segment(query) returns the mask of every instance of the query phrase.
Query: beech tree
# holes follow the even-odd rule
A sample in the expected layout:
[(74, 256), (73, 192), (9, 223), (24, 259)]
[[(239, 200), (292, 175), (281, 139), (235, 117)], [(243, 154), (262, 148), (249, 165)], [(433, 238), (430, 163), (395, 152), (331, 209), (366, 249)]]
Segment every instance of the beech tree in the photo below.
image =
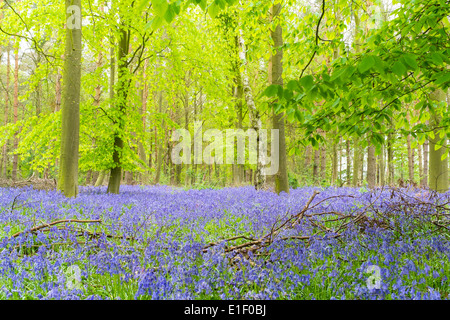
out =
[(67, 19), (64, 60), (63, 81), (61, 116), (61, 141), (60, 164), (58, 184), (58, 189), (68, 197), (76, 197), (78, 193), (78, 174), (79, 134), (81, 74), (82, 39), (81, 6), (81, 0), (65, 0), (65, 7)]

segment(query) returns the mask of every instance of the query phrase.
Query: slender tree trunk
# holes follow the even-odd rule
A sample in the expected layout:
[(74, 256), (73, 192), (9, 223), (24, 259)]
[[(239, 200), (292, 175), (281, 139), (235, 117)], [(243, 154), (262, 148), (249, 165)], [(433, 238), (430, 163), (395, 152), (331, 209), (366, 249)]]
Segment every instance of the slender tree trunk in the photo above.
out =
[(426, 140), (423, 145), (423, 176), (421, 182), (421, 187), (424, 188), (428, 186), (428, 166), (429, 148), (429, 144), (428, 140)]
[(422, 187), (423, 171), (423, 153), (422, 149), (423, 149), (422, 145), (419, 144), (417, 147), (418, 149), (418, 154), (419, 178), (419, 183), (420, 187)]
[(331, 184), (335, 186), (338, 178), (338, 164), (341, 164), (339, 163), (338, 150), (338, 144), (340, 143), (333, 143), (332, 152), (333, 150), (332, 159), (332, 175)]
[(130, 41), (130, 33), (126, 30), (123, 20), (120, 26), (120, 36), (118, 50), (118, 83), (117, 94), (118, 98), (114, 105), (117, 111), (116, 125), (117, 124), (118, 128), (114, 135), (114, 145), (113, 160), (115, 167), (111, 168), (107, 192), (118, 194), (120, 190), (120, 186), (122, 178), (122, 154), (124, 146), (123, 133), (125, 129), (125, 120), (127, 99), (130, 82), (128, 79), (128, 71), (126, 59), (128, 53)]
[(346, 144), (346, 184), (348, 187), (351, 183), (351, 154), (350, 139), (347, 139)]
[(317, 148), (317, 150), (314, 150), (314, 154), (313, 171), (313, 182), (314, 184), (318, 184), (319, 176), (319, 170), (320, 156), (320, 152)]
[(408, 176), (411, 184), (414, 180), (414, 150), (411, 146), (411, 135), (408, 135), (407, 138), (407, 144), (408, 162)]
[[(243, 122), (243, 99), (244, 91), (241, 76), (238, 68), (236, 68), (236, 76), (235, 83), (236, 81), (236, 86), (233, 91), (236, 102), (235, 101), (236, 106), (237, 118), (237, 128), (242, 130), (243, 126), (242, 124)], [(237, 184), (243, 182), (243, 178), (244, 166), (243, 164), (233, 164), (235, 170), (234, 171), (235, 176), (234, 177)], [(238, 37), (236, 37), (236, 45), (238, 46), (239, 42)]]
[[(275, 176), (275, 191), (278, 195), (283, 191), (289, 194), (289, 188), (287, 170), (287, 160), (285, 136), (284, 112), (273, 114), (273, 128), (279, 131), (279, 168), (278, 172)], [(274, 46), (276, 49), (276, 54), (272, 56), (269, 65), (269, 79), (271, 84), (283, 86), (283, 77), (282, 79), (283, 69), (282, 62), (283, 56), (283, 52), (282, 48), (283, 44), (282, 28), (279, 23), (271, 33), (271, 37), (274, 42)], [(271, 21), (275, 20), (280, 14), (282, 8), (281, 4), (276, 4), (271, 7)]]
[(384, 152), (384, 146), (381, 146), (381, 152), (378, 156), (379, 177), (379, 186), (381, 186), (381, 187), (385, 185), (385, 171)]
[[(448, 164), (448, 157), (443, 160), (441, 158), (444, 154), (446, 152), (447, 140), (441, 143), (438, 131), (439, 130), (435, 128), (434, 133), (435, 138), (430, 140), (429, 157), (429, 185), (430, 189), (435, 190), (439, 192), (444, 192), (448, 191), (449, 187)], [(446, 101), (446, 95), (444, 91), (439, 89), (430, 94), (431, 100), (439, 102)], [(438, 127), (441, 121), (441, 119), (437, 116), (433, 114), (431, 124), (434, 127)], [(436, 149), (437, 147), (441, 147), (437, 150)]]
[(311, 164), (311, 160), (312, 146), (310, 145), (308, 145), (305, 150), (305, 157), (304, 159), (305, 169), (307, 169), (309, 168)]
[(389, 134), (388, 137), (387, 147), (388, 165), (388, 182), (391, 187), (394, 183), (395, 178), (394, 173), (395, 175), (394, 168), (394, 157), (392, 141), (393, 137), (392, 134)]
[(81, 80), (81, 52), (82, 48), (81, 41), (81, 0), (66, 0), (65, 4), (67, 21), (73, 16), (74, 12), (67, 12), (70, 6), (78, 7), (80, 11), (80, 16), (75, 12), (74, 27), (66, 26), (66, 37), (64, 71), (64, 83), (62, 99), (61, 128), (62, 128), (61, 137), (60, 171), (59, 170), (58, 189), (68, 197), (76, 197), (78, 193), (78, 164), (79, 142), (79, 111)]
[(249, 116), (251, 116), (251, 124), (252, 128), (256, 131), (256, 149), (257, 155), (256, 157), (257, 161), (254, 180), (253, 183), (256, 190), (260, 189), (263, 185), (265, 181), (264, 169), (263, 166), (265, 162), (263, 159), (265, 151), (260, 149), (260, 131), (262, 128), (262, 124), (259, 112), (255, 105), (251, 86), (250, 85), (246, 67), (247, 63), (245, 40), (241, 34), (239, 37), (239, 47), (240, 45), (239, 56), (241, 61), (241, 65), (244, 67), (241, 76), (244, 97), (249, 111)]
[[(6, 48), (7, 52), (7, 59), (6, 76), (5, 101), (4, 120), (4, 124), (7, 125), (8, 124), (9, 102), (9, 98), (10, 76), (10, 50), (9, 43)], [(8, 148), (8, 140), (4, 143), (3, 150), (3, 177), (6, 179), (8, 176), (7, 172), (8, 166), (8, 158), (7, 154)]]
[[(148, 66), (148, 60), (145, 60), (144, 65), (143, 75), (142, 78), (143, 82), (142, 99), (142, 103), (141, 114), (142, 118), (143, 128), (144, 137), (145, 137), (146, 129), (146, 118), (147, 110), (148, 90), (147, 79), (146, 74)], [(144, 163), (146, 163), (146, 152), (145, 154), (144, 144), (142, 140), (139, 140), (138, 145), (139, 154), (140, 160)], [(147, 175), (147, 171), (144, 167), (144, 172), (140, 174), (140, 182), (141, 184), (145, 184), (146, 177)]]
[(92, 170), (88, 170), (86, 174), (86, 176), (85, 185), (89, 185), (91, 184), (92, 174)]
[(359, 178), (360, 166), (360, 158), (361, 160), (360, 153), (361, 151), (359, 146), (358, 145), (358, 138), (355, 137), (354, 140), (354, 146), (353, 151), (354, 149), (353, 164), (353, 180), (352, 184), (354, 188), (355, 187), (359, 186), (360, 182)]
[[(163, 163), (164, 156), (163, 151), (164, 139), (161, 143), (157, 144), (158, 146), (157, 164), (156, 171), (155, 184), (158, 184), (160, 181), (161, 172), (161, 168)], [(162, 112), (162, 99), (163, 93), (164, 92), (160, 91), (159, 96), (159, 112)], [(164, 118), (161, 125), (163, 129), (164, 126)]]
[[(18, 119), (18, 107), (19, 103), (18, 98), (18, 85), (19, 67), (18, 60), (19, 62), (18, 49), (18, 39), (16, 39), (16, 43), (17, 43), (14, 49), (15, 55), (15, 60), (14, 83), (14, 105), (13, 103), (14, 124), (16, 124)], [(17, 155), (18, 142), (17, 131), (14, 135), (14, 144), (13, 148), (14, 152), (13, 158), (12, 179), (15, 180), (17, 179), (18, 163), (18, 153)]]
[(367, 172), (367, 179), (368, 187), (373, 189), (376, 185), (376, 165), (375, 148), (371, 143), (368, 147), (368, 151)]
[[(95, 93), (93, 105), (96, 109), (98, 109), (100, 105), (101, 97), (102, 93), (100, 84), (99, 82), (95, 88)], [(103, 59), (103, 55), (100, 51), (96, 64), (96, 70), (100, 70), (102, 66)], [(86, 185), (88, 185), (92, 182), (90, 182), (91, 179), (95, 181), (93, 177), (93, 173), (91, 169), (87, 172)], [(96, 144), (96, 137), (92, 138), (92, 147), (95, 148)], [(95, 110), (95, 116), (97, 119), (98, 110)], [(103, 12), (103, 7), (101, 7), (101, 11)]]
[(58, 68), (57, 71), (55, 83), (55, 107), (54, 111), (57, 112), (60, 110), (61, 106), (61, 81), (62, 77)]
[(361, 147), (360, 160), (360, 178), (359, 176), (360, 185), (364, 180), (364, 168), (365, 152), (365, 148)]
[(107, 172), (105, 171), (101, 171), (99, 174), (97, 179), (94, 185), (96, 187), (103, 185), (103, 182), (106, 176)]
[(324, 146), (323, 145), (320, 149), (320, 155), (321, 159), (320, 168), (320, 177), (321, 181), (324, 181), (326, 178), (326, 147)]

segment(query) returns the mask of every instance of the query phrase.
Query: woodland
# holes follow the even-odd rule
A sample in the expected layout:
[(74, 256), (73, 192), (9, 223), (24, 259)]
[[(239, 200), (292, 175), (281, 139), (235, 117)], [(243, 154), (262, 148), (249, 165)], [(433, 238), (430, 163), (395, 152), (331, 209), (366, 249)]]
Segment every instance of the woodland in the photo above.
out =
[[(450, 279), (450, 193), (449, 189), (450, 89), (450, 0), (81, 0), (0, 0), (0, 299), (444, 299), (448, 299)], [(243, 145), (226, 135), (233, 130), (249, 134)], [(277, 158), (276, 172), (269, 174), (267, 155)], [(174, 161), (183, 140), (183, 162)]]

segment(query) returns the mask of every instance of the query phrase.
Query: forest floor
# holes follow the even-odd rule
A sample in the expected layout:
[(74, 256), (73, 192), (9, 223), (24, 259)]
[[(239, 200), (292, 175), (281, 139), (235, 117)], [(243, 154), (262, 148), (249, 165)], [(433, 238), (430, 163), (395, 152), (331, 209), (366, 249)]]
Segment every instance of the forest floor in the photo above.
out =
[[(450, 288), (450, 192), (439, 194), (423, 189), (390, 188), (368, 190), (361, 188), (328, 188), (308, 187), (292, 189), (290, 194), (277, 195), (268, 191), (257, 191), (252, 187), (188, 190), (166, 186), (122, 186), (120, 195), (106, 193), (106, 187), (80, 187), (78, 198), (68, 199), (58, 192), (31, 189), (31, 184), (20, 188), (0, 188), (0, 299), (287, 299), (384, 299), (391, 300), (414, 299), (449, 299)], [(50, 187), (48, 180), (42, 187)]]

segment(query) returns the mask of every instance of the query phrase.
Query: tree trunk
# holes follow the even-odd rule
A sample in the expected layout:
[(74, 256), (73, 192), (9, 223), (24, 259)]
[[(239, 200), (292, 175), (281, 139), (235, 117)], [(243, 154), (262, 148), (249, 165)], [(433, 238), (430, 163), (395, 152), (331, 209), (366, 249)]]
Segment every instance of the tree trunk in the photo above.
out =
[[(15, 60), (14, 83), (14, 102), (13, 106), (14, 124), (16, 124), (18, 119), (18, 107), (19, 103), (18, 98), (18, 80), (19, 82), (18, 75), (19, 67), (18, 60), (19, 62), (18, 49), (19, 51), (18, 45), (17, 38), (16, 41), (17, 43), (14, 49), (15, 53)], [(12, 179), (15, 180), (17, 179), (18, 163), (18, 153), (17, 155), (18, 141), (17, 132), (15, 132), (14, 137), (14, 144), (13, 148), (14, 152), (13, 158)]]
[(107, 171), (101, 171), (99, 174), (97, 179), (94, 185), (96, 187), (103, 185), (103, 182), (106, 176)]
[(346, 167), (347, 165), (346, 172), (346, 185), (349, 186), (350, 186), (352, 180), (351, 179), (351, 152), (350, 143), (350, 139), (347, 139), (346, 144)]
[[(6, 78), (5, 99), (4, 121), (5, 126), (6, 125), (8, 124), (9, 102), (9, 97), (10, 75), (10, 48), (8, 44), (7, 47), (7, 57)], [(7, 154), (8, 148), (8, 140), (6, 140), (4, 145), (3, 148), (3, 176), (5, 179), (9, 176), (7, 174), (8, 162), (8, 158)]]
[(381, 187), (385, 185), (385, 171), (384, 152), (384, 148), (385, 147), (381, 146), (381, 152), (379, 156), (378, 157), (379, 176), (379, 186), (381, 186)]
[[(74, 16), (74, 25), (67, 24), (66, 29), (64, 71), (61, 119), (61, 145), (60, 164), (58, 184), (58, 188), (66, 197), (76, 197), (78, 193), (78, 165), (79, 143), (79, 110), (80, 98), (81, 76), (81, 53), (82, 47), (81, 32), (81, 0), (66, 0), (65, 3), (67, 21)], [(75, 5), (80, 11), (78, 12), (70, 12), (69, 7), (73, 8)]]
[(55, 83), (55, 107), (54, 111), (57, 112), (60, 110), (61, 106), (61, 81), (62, 77), (58, 69), (57, 71)]
[[(157, 144), (158, 151), (157, 156), (157, 162), (156, 173), (155, 182), (153, 183), (157, 184), (160, 182), (161, 168), (163, 162), (164, 156), (163, 151), (164, 139), (161, 143)], [(163, 93), (164, 92), (160, 91), (159, 96), (159, 112), (162, 112), (162, 99)], [(161, 125), (163, 129), (164, 126), (164, 119), (163, 119)]]
[(314, 184), (318, 184), (319, 176), (319, 168), (320, 156), (320, 152), (317, 148), (317, 150), (314, 150), (314, 154), (313, 171), (313, 182)]
[(85, 184), (86, 186), (91, 184), (92, 174), (92, 170), (88, 170), (87, 174), (86, 172), (86, 177)]
[(360, 174), (359, 181), (361, 185), (364, 180), (364, 168), (365, 152), (365, 148), (361, 147), (360, 158)]
[(388, 181), (389, 185), (393, 186), (394, 182), (394, 156), (392, 142), (393, 137), (392, 134), (389, 134), (388, 137), (387, 147), (388, 165)]
[[(141, 117), (142, 115), (143, 131), (144, 136), (145, 138), (146, 128), (147, 103), (148, 97), (148, 89), (146, 73), (148, 66), (148, 60), (145, 60), (144, 65), (143, 75), (142, 77), (143, 83), (142, 100)], [(138, 145), (138, 151), (140, 160), (144, 163), (148, 162), (146, 161), (146, 155), (144, 147), (144, 142), (141, 140), (139, 140)], [(140, 174), (140, 183), (145, 185), (146, 181), (147, 171), (144, 166), (144, 172)]]
[(125, 174), (125, 181), (127, 185), (132, 185), (133, 183), (133, 173), (129, 171), (126, 171)]
[(304, 159), (305, 169), (308, 169), (311, 164), (311, 160), (312, 146), (310, 145), (308, 145), (305, 150), (305, 157)]
[(265, 182), (265, 178), (263, 164), (265, 163), (264, 159), (265, 155), (265, 151), (260, 149), (260, 133), (262, 126), (259, 110), (256, 108), (253, 96), (252, 89), (250, 85), (246, 67), (247, 63), (246, 52), (246, 48), (244, 39), (241, 34), (239, 37), (239, 47), (240, 45), (239, 56), (241, 61), (241, 65), (244, 67), (241, 76), (244, 97), (249, 111), (249, 116), (251, 116), (251, 126), (256, 132), (256, 158), (257, 160), (253, 183), (257, 190), (261, 188)]
[(353, 178), (352, 183), (353, 187), (355, 187), (359, 186), (360, 180), (359, 181), (360, 161), (360, 153), (361, 151), (358, 145), (358, 139), (356, 136), (354, 139), (354, 146), (353, 151), (354, 149), (353, 164)]
[(414, 150), (411, 146), (411, 135), (408, 135), (407, 138), (407, 144), (408, 162), (408, 172), (409, 182), (412, 183), (413, 183), (414, 179)]
[(423, 176), (421, 182), (421, 187), (424, 188), (428, 186), (428, 167), (429, 147), (429, 143), (426, 139), (423, 145)]
[(367, 179), (368, 187), (373, 189), (376, 185), (376, 165), (375, 148), (371, 143), (368, 147), (368, 151), (367, 170)]
[[(444, 192), (448, 191), (449, 187), (448, 164), (448, 157), (443, 160), (440, 158), (446, 153), (447, 140), (445, 139), (443, 143), (441, 143), (438, 131), (437, 129), (434, 129), (434, 139), (430, 139), (429, 158), (429, 185), (430, 189), (435, 190), (439, 192)], [(430, 100), (438, 102), (446, 101), (446, 96), (444, 90), (438, 89), (430, 94)], [(430, 124), (434, 127), (438, 127), (441, 121), (439, 117), (433, 114), (431, 119), (432, 119)], [(440, 147), (437, 151), (436, 147)]]
[(120, 26), (120, 36), (118, 50), (118, 81), (117, 94), (118, 98), (114, 105), (116, 105), (117, 117), (115, 120), (118, 127), (117, 131), (114, 134), (114, 148), (113, 157), (114, 167), (111, 169), (107, 192), (118, 194), (120, 190), (120, 186), (122, 177), (122, 155), (124, 144), (123, 136), (125, 127), (125, 118), (128, 93), (130, 82), (128, 79), (128, 72), (126, 58), (128, 54), (130, 39), (130, 33), (126, 30), (123, 20)]
[[(279, 167), (278, 172), (275, 176), (275, 192), (279, 194), (284, 191), (284, 192), (289, 193), (289, 188), (287, 170), (287, 160), (285, 136), (284, 112), (273, 114), (273, 129), (279, 130)], [(276, 24), (275, 30), (271, 30), (271, 37), (274, 43), (274, 47), (276, 48), (276, 54), (272, 56), (269, 65), (269, 79), (271, 84), (283, 86), (283, 77), (282, 79), (283, 69), (282, 63), (283, 53), (282, 47), (283, 45), (282, 28), (280, 24)], [(271, 7), (271, 19), (272, 21), (279, 16), (282, 8), (281, 4), (278, 3)]]
[(332, 159), (332, 175), (331, 184), (335, 186), (338, 178), (338, 165), (339, 161), (338, 152), (338, 143), (333, 143), (332, 152), (333, 150)]

